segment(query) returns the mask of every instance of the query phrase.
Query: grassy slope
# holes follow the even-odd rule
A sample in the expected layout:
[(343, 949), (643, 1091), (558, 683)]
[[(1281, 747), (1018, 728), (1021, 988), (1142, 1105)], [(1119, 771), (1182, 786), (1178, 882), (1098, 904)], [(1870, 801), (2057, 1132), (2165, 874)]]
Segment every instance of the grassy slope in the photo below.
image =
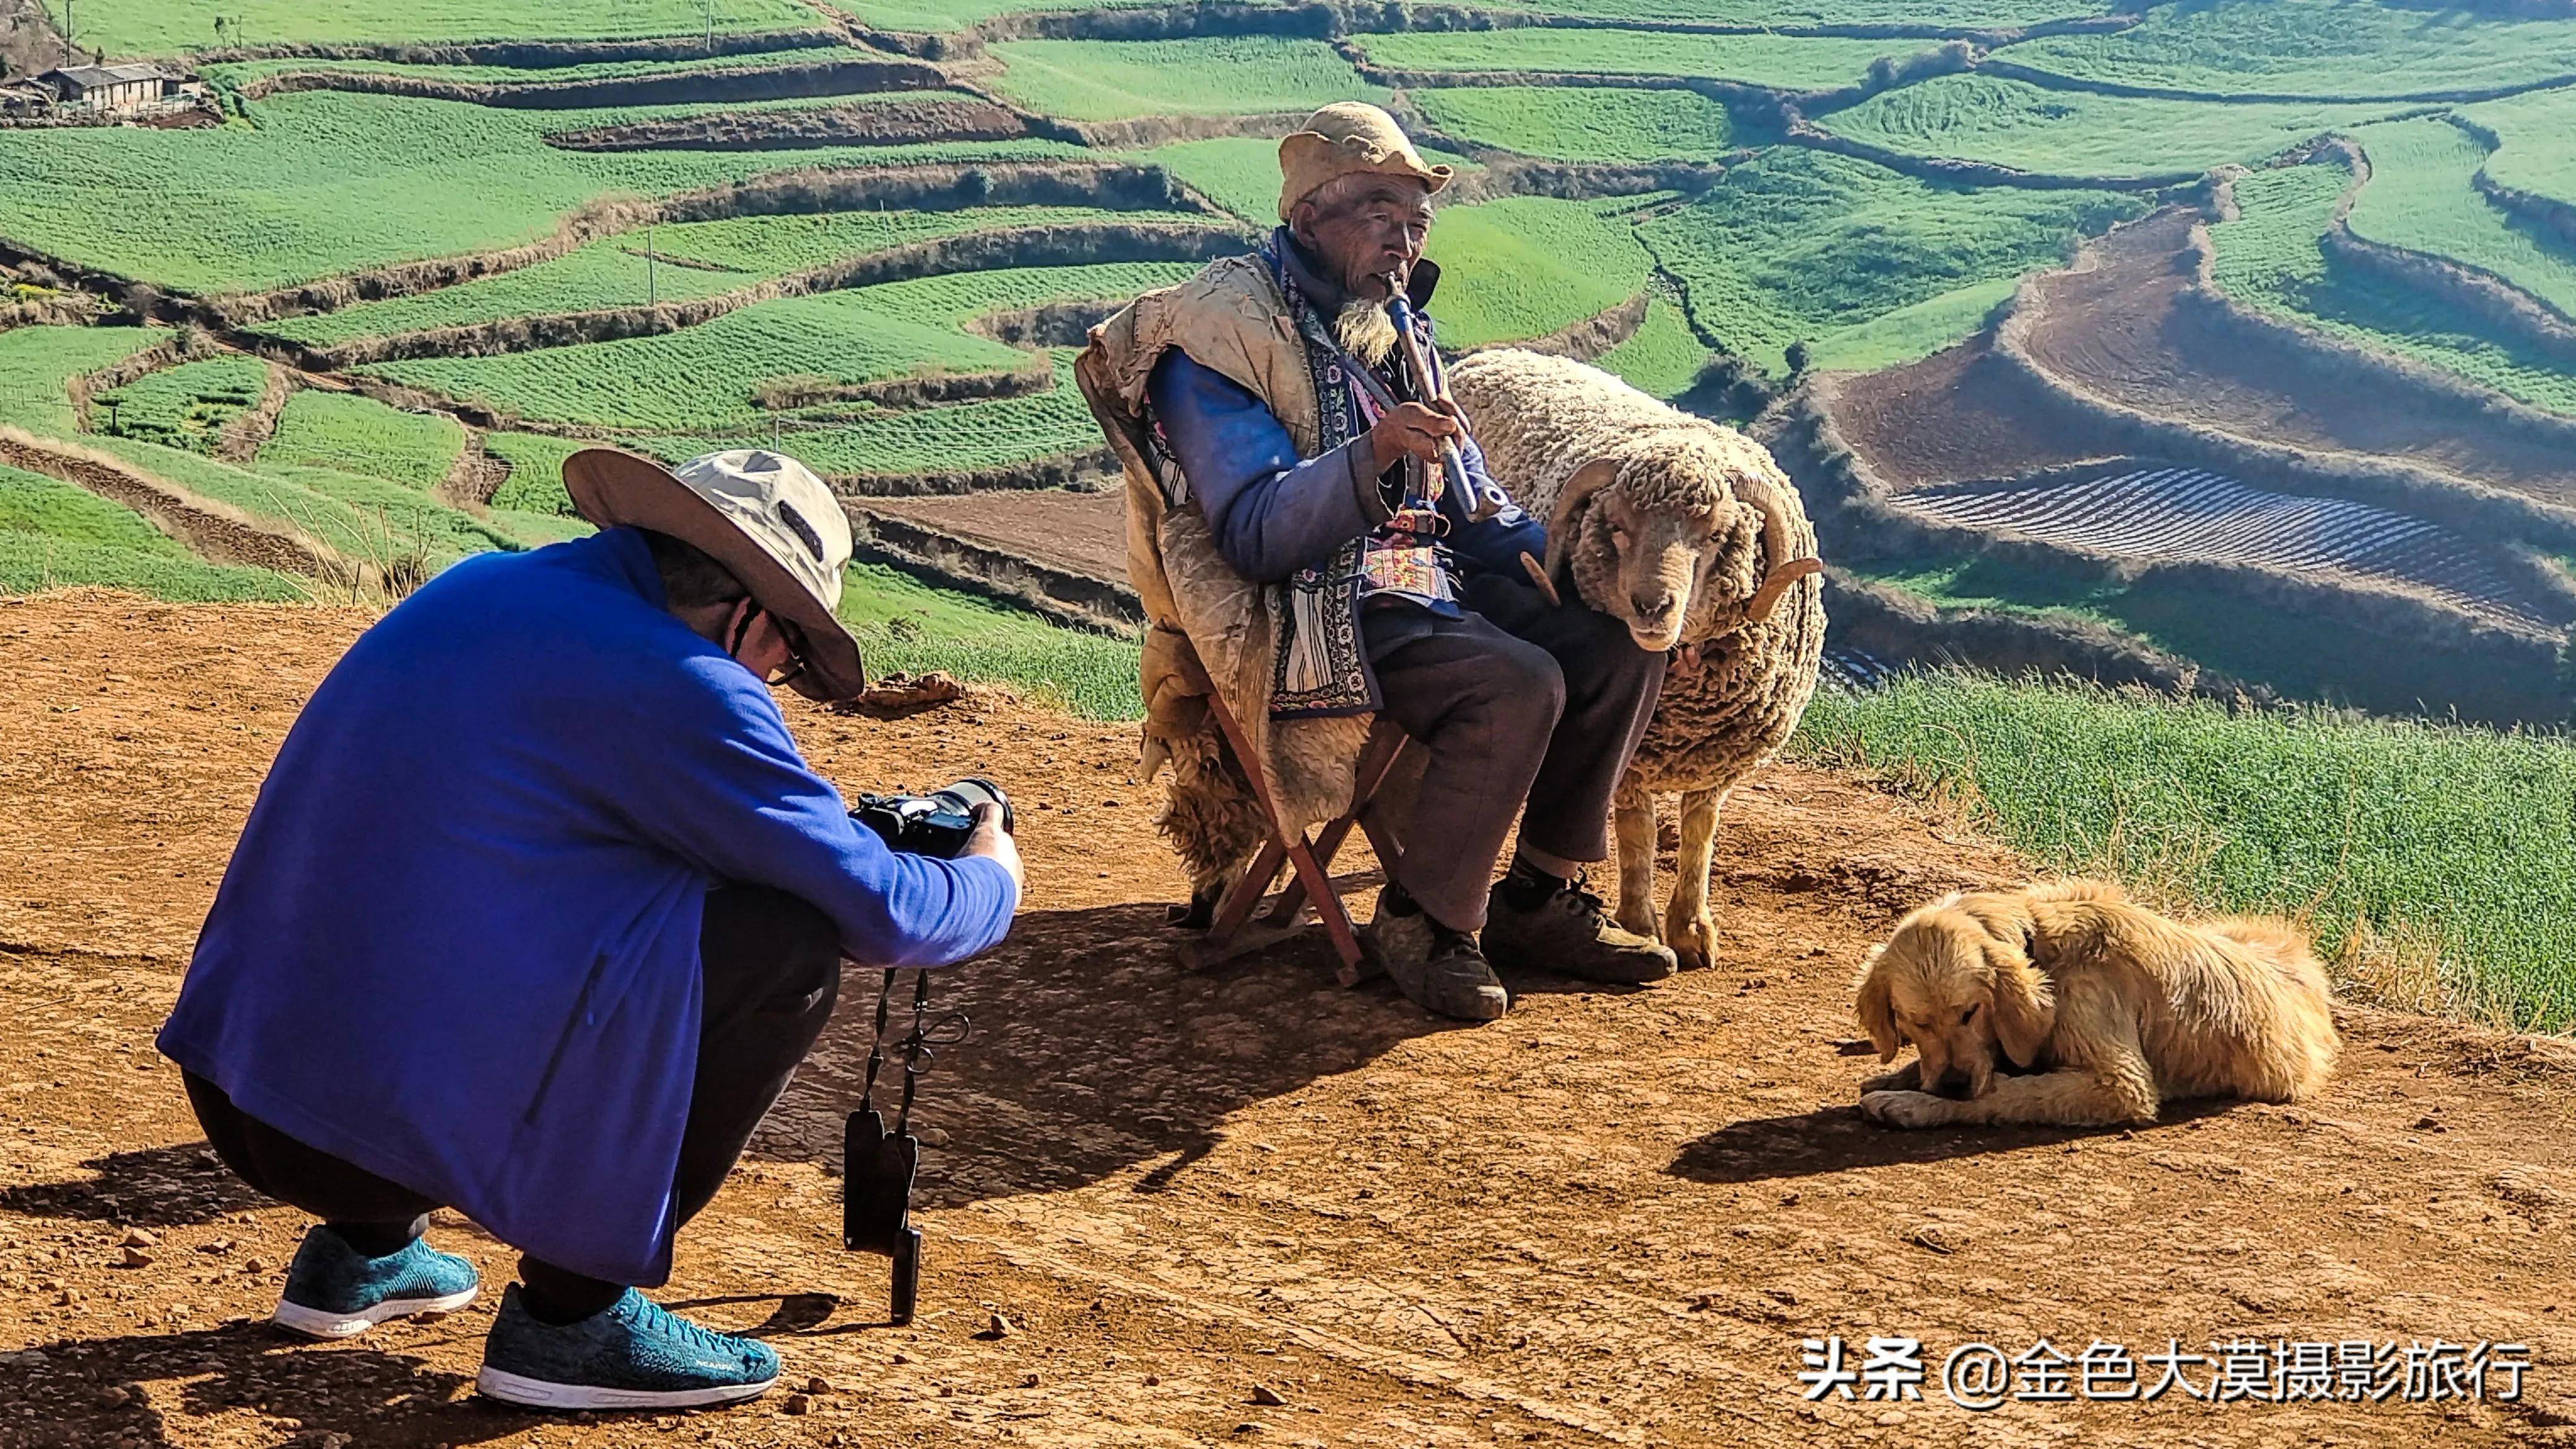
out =
[[(535, 7), (518, 0), (148, 0), (81, 0), (76, 17), (81, 43), (120, 56), (133, 53), (164, 54), (217, 44), (213, 16), (226, 17), (225, 44), (271, 44), (401, 40), (564, 39), (701, 34), (709, 16), (700, 0), (555, 0)], [(713, 26), (720, 32), (817, 28), (814, 12), (793, 0), (713, 0)]]
[(1387, 91), (1362, 82), (1351, 66), (1324, 41), (1258, 36), (1127, 42), (1032, 40), (991, 45), (990, 53), (1007, 67), (993, 85), (1000, 95), (1030, 109), (1070, 120), (1114, 120), (1151, 115), (1309, 110), (1337, 100), (1385, 100)]
[(2111, 177), (2192, 173), (2226, 162), (2257, 162), (2330, 130), (2386, 115), (2393, 107), (2315, 103), (2222, 105), (2202, 102), (2118, 97), (2051, 90), (2007, 78), (1960, 73), (1881, 93), (1858, 106), (1823, 117), (1820, 124), (1838, 134), (1906, 154), (1977, 160), (2037, 173)]
[(759, 304), (677, 333), (493, 357), (420, 359), (364, 369), (409, 384), (533, 418), (616, 427), (690, 430), (766, 427), (753, 396), (762, 383), (785, 377), (811, 377), (849, 385), (930, 369), (997, 372), (1026, 365), (1027, 353), (959, 330), (959, 323), (980, 312), (1074, 298), (1115, 295), (1192, 271), (1180, 263), (1115, 265), (956, 274)]
[(1650, 299), (1647, 313), (1635, 335), (1598, 360), (1597, 365), (1656, 397), (1670, 398), (1689, 390), (1712, 355), (1690, 327), (1685, 311), (1676, 299), (1658, 290)]
[(2355, 0), (2185, 0), (2156, 7), (2143, 25), (2115, 34), (2060, 36), (2011, 47), (2003, 54), (2017, 63), (2070, 76), (2163, 90), (2294, 95), (2395, 96), (2525, 85), (2576, 73), (2576, 20), (2512, 21), (2482, 17), (2470, 9), (2427, 10)]
[(2362, 346), (2388, 351), (2432, 365), (2536, 406), (2576, 414), (2576, 377), (2561, 363), (2490, 335), (2482, 320), (2426, 295), (2348, 273), (2325, 258), (2318, 244), (2349, 175), (2339, 166), (2309, 165), (2256, 173), (2235, 186), (2242, 219), (2212, 227), (2218, 285), (2248, 304)]
[[(210, 451), (221, 428), (260, 399), (266, 382), (267, 367), (258, 360), (240, 356), (220, 356), (152, 373), (118, 390), (98, 395), (93, 401), (100, 410), (116, 404), (107, 414), (120, 434), (198, 451)], [(97, 425), (107, 427), (107, 418), (100, 418)]]
[(1516, 198), (1439, 211), (1427, 254), (1445, 269), (1433, 310), (1444, 346), (1465, 347), (1540, 337), (1611, 308), (1642, 291), (1652, 264), (1631, 225), (1599, 204), (1536, 198)]
[[(1275, 224), (1281, 184), (1276, 141), (1260, 138), (1229, 137), (1168, 144), (1134, 153), (1128, 159), (1163, 167), (1220, 207), (1264, 230)], [(1462, 174), (1477, 169), (1467, 158), (1424, 145), (1418, 148), (1428, 161), (1455, 166)]]
[(41, 434), (69, 437), (75, 432), (75, 419), (66, 387), (71, 378), (100, 370), (170, 338), (168, 330), (153, 328), (24, 327), (0, 333), (0, 422)]
[(2352, 233), (2368, 240), (2447, 257), (2494, 274), (2550, 304), (2562, 314), (2576, 315), (2576, 245), (2492, 204), (2470, 184), (2488, 154), (2481, 142), (2448, 121), (2429, 118), (2363, 128), (2353, 134), (2371, 161), (2371, 178), (2348, 216)]
[[(647, 75), (677, 75), (716, 70), (815, 64), (853, 59), (854, 52), (847, 45), (822, 45), (706, 56), (685, 61), (625, 60), (544, 67), (454, 64), (415, 64), (373, 60), (326, 60), (303, 57), (226, 62), (203, 66), (198, 73), (219, 85), (236, 88), (255, 79), (283, 73), (355, 73), (458, 80), (490, 84), (553, 83)], [(830, 98), (830, 103), (861, 102), (873, 97)], [(887, 93), (885, 97), (925, 95), (924, 92)]]
[(1785, 369), (1784, 349), (1795, 341), (1820, 338), (1981, 282), (1995, 281), (2059, 260), (2072, 236), (2095, 233), (2144, 209), (2142, 201), (2108, 193), (1933, 186), (1848, 157), (1783, 149), (1734, 169), (1700, 201), (1640, 229), (1661, 264), (1684, 281), (1692, 316), (1701, 331), (1773, 373)]
[(1363, 35), (1354, 38), (1373, 63), (1407, 69), (1697, 76), (1790, 90), (1826, 90), (1858, 84), (1872, 61), (1884, 55), (1901, 57), (1928, 48), (1929, 42), (1591, 29), (1522, 28), (1490, 31), (1420, 32)]
[(1815, 338), (1810, 366), (1817, 370), (1868, 371), (1903, 365), (1929, 356), (1978, 332), (1996, 309), (2016, 292), (2018, 277), (2001, 277), (1974, 283)]
[(1733, 129), (1726, 108), (1697, 92), (1573, 87), (1461, 87), (1413, 91), (1411, 99), (1448, 135), (1534, 156), (1572, 160), (1640, 161), (1670, 158), (1713, 160), (1729, 150)]
[(196, 559), (183, 545), (153, 528), (133, 511), (53, 479), (0, 466), (0, 597), (62, 587), (97, 586), (131, 589), (171, 602), (293, 601), (309, 596), (300, 582), (265, 569), (214, 565)]
[(1062, 154), (1067, 148), (1040, 142), (762, 152), (573, 152), (546, 146), (543, 135), (640, 112), (516, 111), (452, 102), (320, 92), (280, 96), (251, 106), (252, 121), (208, 130), (0, 130), (0, 235), (81, 263), (191, 291), (253, 290), (393, 262), (508, 246), (548, 233), (565, 211), (610, 193), (667, 194), (802, 166), (892, 164), (923, 157)]
[(405, 412), (364, 396), (305, 390), (288, 399), (276, 431), (258, 455), (261, 463), (319, 467), (386, 478), (426, 491), (442, 481), (464, 447), (464, 429), (448, 415)]
[(2505, 186), (2576, 206), (2576, 88), (2532, 94), (2468, 108), (2464, 114), (2497, 134), (2502, 146), (2487, 162), (2487, 175)]
[(770, 278), (941, 236), (1025, 226), (1106, 220), (1205, 222), (1196, 214), (1110, 211), (1092, 208), (997, 207), (947, 211), (902, 211), (760, 216), (662, 226), (605, 239), (549, 262), (443, 289), (264, 324), (260, 332), (310, 346), (329, 346), (346, 340), (534, 315), (554, 315), (644, 305), (648, 298), (647, 240), (657, 257), (701, 262), (705, 266), (651, 265), (648, 295), (665, 303), (735, 291)]
[[(1834, 24), (1941, 24), (1970, 27), (2029, 24), (2064, 16), (2098, 13), (2100, 6), (2069, 0), (1551, 0), (1543, 9), (1555, 13), (1608, 19), (1714, 21), (1763, 26)], [(951, 31), (1009, 14), (1148, 5), (1155, 0), (845, 0), (838, 7), (870, 25), (894, 30)]]
[(898, 570), (864, 563), (852, 565), (845, 583), (841, 613), (859, 637), (871, 675), (944, 669), (963, 679), (1002, 682), (1028, 696), (1097, 719), (1135, 718), (1143, 712), (1137, 686), (1139, 651), (1134, 641), (1058, 627), (1032, 614), (926, 584)]
[(2569, 797), (2576, 792), (2576, 748), (2562, 737), (2527, 737), (2290, 713), (2231, 713), (2212, 705), (1940, 676), (1865, 695), (1821, 693), (1803, 726), (1799, 749), (1810, 756), (1887, 767), (1923, 786), (1963, 789), (2010, 841), (2052, 868), (2120, 875), (2210, 908), (2312, 913), (2326, 955), (2361, 946), (2369, 935), (2438, 942), (2450, 980), (2415, 1000), (2491, 1008), (2528, 1026), (2559, 1031), (2576, 1025), (2576, 862)]

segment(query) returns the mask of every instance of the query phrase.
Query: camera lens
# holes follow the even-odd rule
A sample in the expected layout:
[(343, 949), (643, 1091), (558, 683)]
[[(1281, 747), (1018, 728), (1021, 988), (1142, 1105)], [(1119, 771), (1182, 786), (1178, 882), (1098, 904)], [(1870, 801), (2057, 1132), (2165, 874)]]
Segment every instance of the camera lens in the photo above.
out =
[(977, 807), (988, 804), (999, 808), (1002, 828), (1007, 833), (1015, 830), (1014, 810), (1006, 794), (998, 784), (980, 777), (967, 777), (948, 786), (937, 793), (937, 798), (950, 803), (961, 813), (971, 818)]

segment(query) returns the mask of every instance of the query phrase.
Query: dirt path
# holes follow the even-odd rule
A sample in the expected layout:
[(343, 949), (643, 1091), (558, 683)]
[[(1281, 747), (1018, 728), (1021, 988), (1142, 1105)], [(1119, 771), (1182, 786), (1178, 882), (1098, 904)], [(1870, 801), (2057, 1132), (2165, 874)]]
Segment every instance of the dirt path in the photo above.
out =
[[(2354, 1013), (2348, 1071), (2313, 1107), (2212, 1111), (2136, 1133), (1881, 1133), (1848, 1109), (1865, 1063), (1840, 1055), (1852, 967), (1897, 911), (1948, 887), (2012, 874), (2009, 858), (1851, 780), (1775, 768), (1736, 797), (1719, 868), (1720, 966), (1632, 996), (1533, 980), (1502, 1024), (1443, 1030), (1383, 988), (1337, 991), (1311, 946), (1200, 978), (1180, 973), (1156, 916), (1175, 876), (1151, 829), (1126, 727), (1080, 724), (990, 698), (883, 725), (789, 702), (790, 720), (824, 772), (846, 781), (930, 783), (971, 766), (1001, 772), (1026, 800), (1031, 907), (1012, 943), (939, 987), (977, 1026), (927, 1079), (925, 1313), (909, 1330), (882, 1328), (883, 1266), (838, 1252), (829, 1158), (867, 1030), (864, 980), (710, 1216), (683, 1235), (671, 1299), (728, 1328), (764, 1327), (798, 1381), (819, 1375), (830, 1391), (707, 1415), (542, 1421), (466, 1400), (487, 1309), (326, 1348), (289, 1344), (260, 1326), (301, 1223), (206, 1163), (172, 1069), (149, 1049), (241, 817), (299, 701), (365, 620), (356, 613), (64, 597), (0, 604), (0, 823), (17, 844), (0, 875), (0, 1131), (19, 1147), (0, 1168), (0, 1443), (210, 1446), (389, 1445), (1318, 1444), (2475, 1444), (2551, 1442), (2576, 1415), (2566, 1216), (2576, 1210), (2576, 1161), (2558, 1055), (2409, 1018)], [(1938, 1357), (1963, 1341), (2204, 1345), (2222, 1338), (2522, 1340), (2535, 1362), (2524, 1406), (2293, 1404), (2012, 1405), (1980, 1418), (1944, 1402), (1808, 1406), (1793, 1383), (1803, 1336), (1918, 1335)], [(507, 1251), (453, 1222), (435, 1231), (500, 1276)], [(153, 1232), (149, 1267), (115, 1268), (126, 1224)], [(996, 1310), (1014, 1330), (976, 1338)]]
[(1845, 439), (1877, 477), (1899, 490), (1946, 482), (2012, 478), (2063, 464), (2119, 455), (2125, 450), (2104, 429), (2073, 413), (2026, 377), (1993, 357), (1988, 340), (1981, 336), (1904, 367), (1825, 379), (1823, 401)]
[(864, 504), (869, 511), (908, 519), (1022, 557), (1088, 577), (1122, 585), (1126, 579), (1125, 497), (1118, 491), (1087, 493), (1058, 490), (1007, 490), (958, 495), (870, 498)]
[(2272, 345), (2243, 328), (2214, 328), (2207, 309), (2180, 305), (2195, 278), (2183, 260), (2196, 217), (2176, 209), (2123, 228), (2087, 246), (2072, 269), (2038, 276), (2023, 305), (2034, 310), (2025, 345), (2033, 362), (2064, 384), (2109, 402), (2266, 443), (2395, 458), (2560, 504), (2576, 496), (2576, 466), (2565, 449), (2482, 422), (2475, 408), (2431, 393), (2323, 379), (2316, 362), (2284, 337)]

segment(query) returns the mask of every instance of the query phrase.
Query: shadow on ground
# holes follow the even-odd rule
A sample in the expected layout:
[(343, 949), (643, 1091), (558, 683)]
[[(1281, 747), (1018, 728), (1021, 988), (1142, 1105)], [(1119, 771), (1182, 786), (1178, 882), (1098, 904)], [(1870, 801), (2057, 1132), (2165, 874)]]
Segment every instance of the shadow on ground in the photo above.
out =
[(2237, 1103), (2216, 1100), (2172, 1105), (2154, 1127), (2140, 1129), (2039, 1126), (1987, 1126), (1905, 1130), (1876, 1126), (1862, 1118), (1856, 1105), (1825, 1108), (1803, 1114), (1735, 1121), (1686, 1145), (1667, 1170), (1674, 1175), (1699, 1182), (1738, 1184), (1800, 1178), (1860, 1169), (1932, 1163), (2039, 1148), (2067, 1147), (2089, 1138), (2169, 1131), (2230, 1109)]
[(156, 1228), (210, 1222), (225, 1214), (272, 1205), (225, 1169), (204, 1141), (115, 1153), (83, 1163), (88, 1178), (0, 1189), (0, 1213), (139, 1225)]
[[(963, 1010), (974, 1022), (967, 1042), (941, 1048), (919, 1087), (918, 1124), (934, 1128), (923, 1153), (917, 1205), (947, 1207), (1014, 1193), (1063, 1189), (1152, 1163), (1140, 1190), (1152, 1190), (1210, 1148), (1221, 1120), (1240, 1107), (1361, 1066), (1408, 1038), (1453, 1027), (1407, 1002), (1383, 979), (1345, 990), (1335, 982), (1335, 958), (1318, 930), (1206, 972), (1186, 971), (1178, 955), (1183, 935), (1166, 925), (1160, 905), (1122, 905), (1025, 915), (1004, 947), (971, 964), (932, 974), (932, 1016)], [(788, 1095), (764, 1124), (754, 1151), (839, 1167), (842, 1116), (859, 1101), (880, 982), (875, 974), (851, 971), (831, 1024)], [(889, 1034), (899, 1035), (910, 1018), (912, 976), (898, 982)], [(901, 1078), (891, 1064), (880, 1079), (878, 1103), (890, 1108)]]

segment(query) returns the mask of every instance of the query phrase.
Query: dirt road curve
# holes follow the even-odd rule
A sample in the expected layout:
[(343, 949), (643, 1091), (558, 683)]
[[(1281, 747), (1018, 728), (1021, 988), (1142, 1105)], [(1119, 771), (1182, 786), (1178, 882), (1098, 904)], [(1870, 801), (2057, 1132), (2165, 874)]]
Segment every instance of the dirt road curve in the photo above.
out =
[[(1077, 724), (989, 697), (888, 725), (789, 706), (817, 762), (844, 781), (931, 783), (972, 765), (1001, 773), (1025, 798), (1035, 899), (1012, 944), (944, 982), (939, 1001), (974, 1013), (974, 1041), (944, 1053), (924, 1091), (931, 1260), (920, 1322), (883, 1328), (883, 1265), (837, 1251), (831, 1145), (865, 1041), (868, 996), (856, 975), (824, 1046), (713, 1211), (685, 1235), (666, 1300), (770, 1337), (810, 1394), (707, 1415), (543, 1421), (467, 1399), (488, 1308), (327, 1348), (288, 1343), (262, 1326), (301, 1220), (246, 1193), (206, 1161), (171, 1068), (149, 1050), (240, 819), (297, 704), (363, 620), (309, 609), (164, 607), (98, 597), (0, 603), (0, 827), (12, 843), (0, 881), (0, 1102), (0, 1445), (395, 1446), (1046, 1444), (2547, 1444), (2576, 1418), (2576, 1293), (2564, 1229), (2576, 1206), (2568, 1073), (2552, 1051), (2409, 1019), (2357, 1013), (2345, 1077), (2312, 1108), (2214, 1111), (2137, 1133), (1889, 1133), (1863, 1127), (1846, 1105), (1865, 1064), (1839, 1055), (1853, 963), (1901, 907), (2013, 865), (1854, 781), (1776, 769), (1741, 792), (1720, 855), (1721, 966), (1630, 996), (1532, 980), (1504, 1023), (1443, 1030), (1385, 989), (1335, 990), (1312, 947), (1197, 978), (1180, 973), (1156, 917), (1173, 875), (1152, 835), (1126, 729)], [(1793, 1382), (1802, 1336), (1880, 1334), (2006, 1347), (2228, 1338), (2522, 1340), (2536, 1362), (2521, 1406), (2301, 1403), (2024, 1404), (1975, 1417), (1943, 1401), (1806, 1405)], [(507, 1250), (454, 1221), (435, 1232), (502, 1278)], [(155, 1236), (121, 1267), (129, 1226)]]

